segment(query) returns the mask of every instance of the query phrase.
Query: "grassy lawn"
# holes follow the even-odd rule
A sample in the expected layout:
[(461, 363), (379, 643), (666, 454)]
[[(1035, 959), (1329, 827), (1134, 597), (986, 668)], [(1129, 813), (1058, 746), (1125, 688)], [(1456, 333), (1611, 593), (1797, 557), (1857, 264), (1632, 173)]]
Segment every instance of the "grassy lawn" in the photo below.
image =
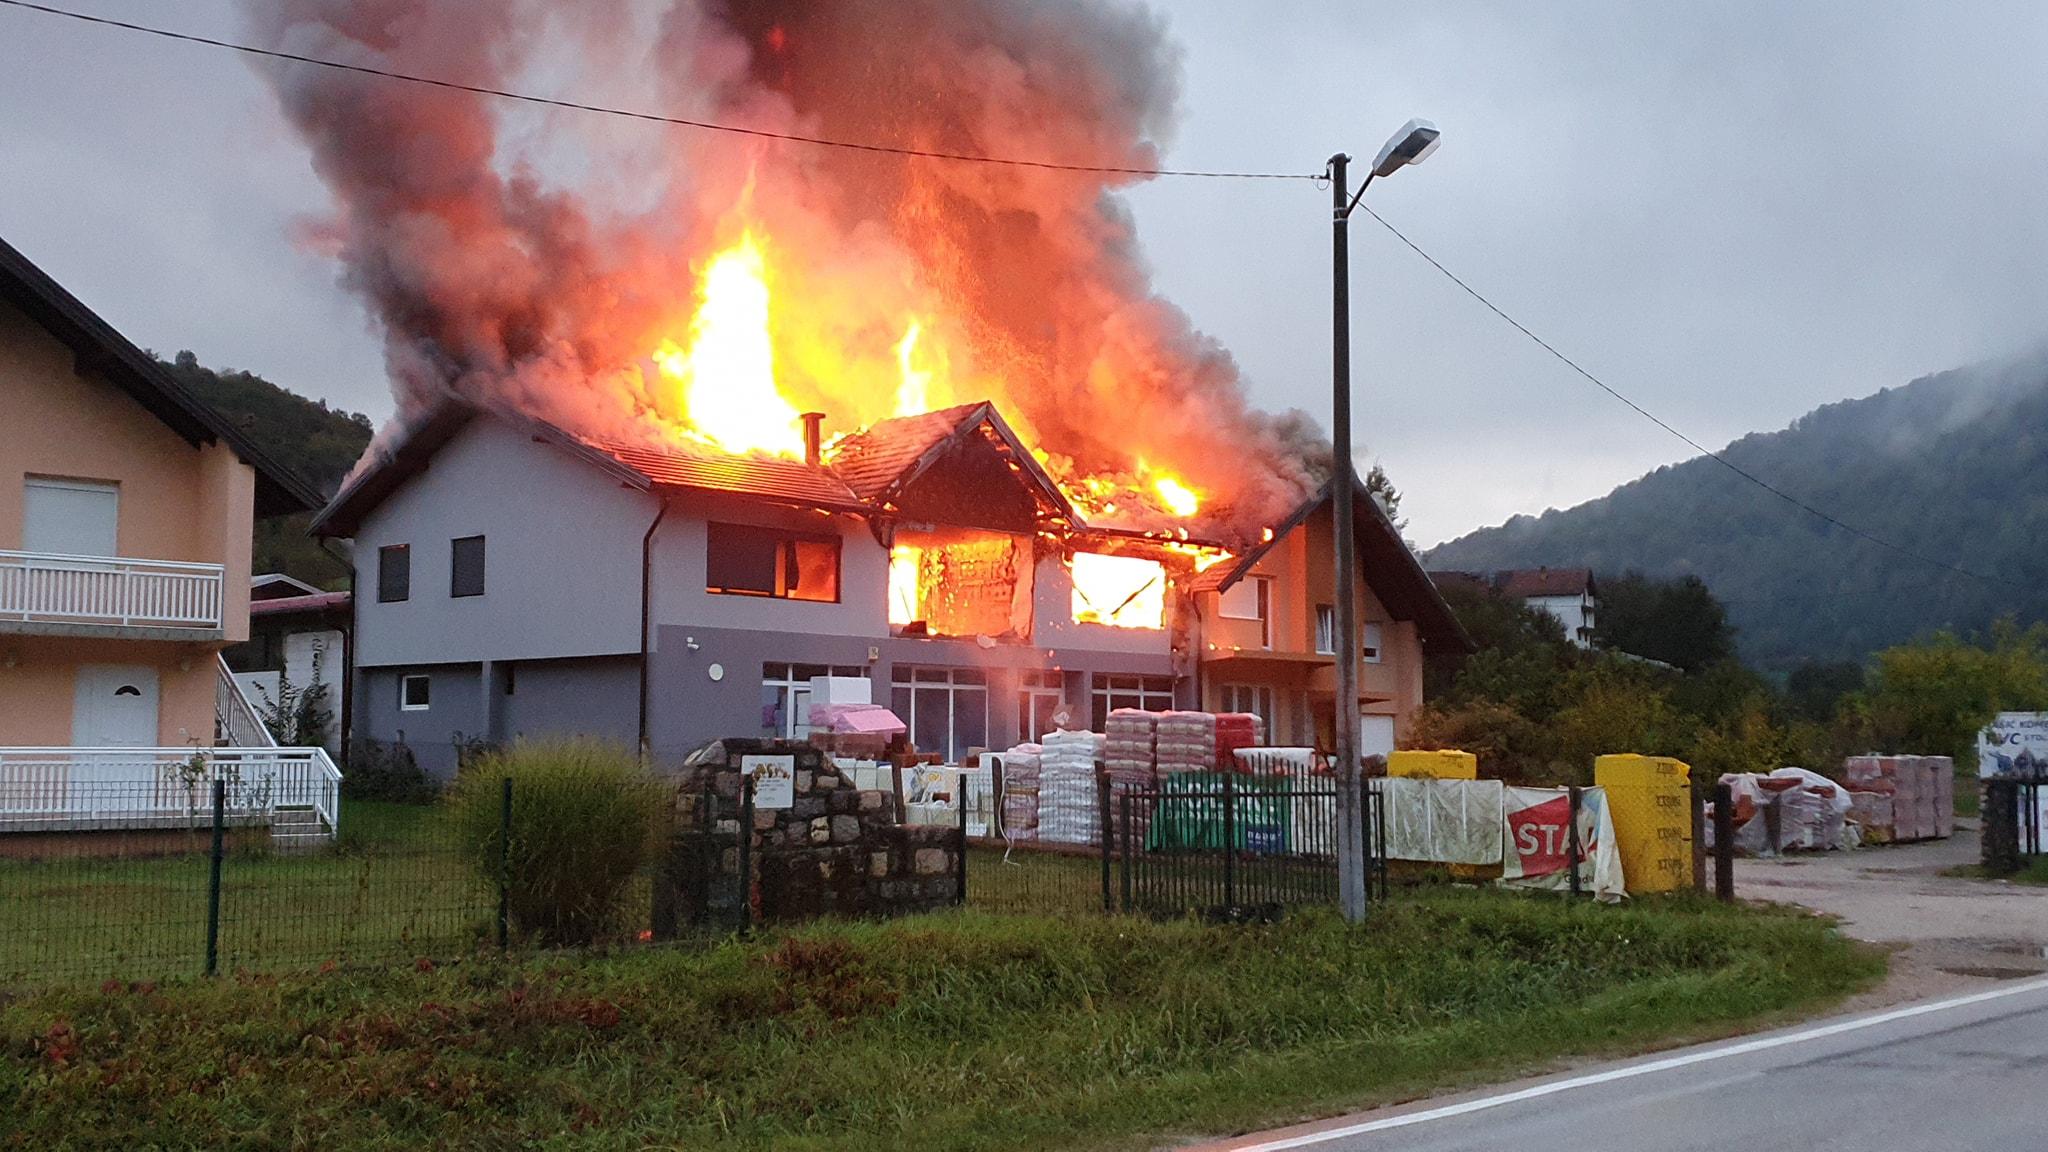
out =
[[(271, 854), (261, 831), (245, 831), (229, 851), (222, 870), (220, 953), (222, 967), (277, 967), (460, 952), (489, 927), (495, 900), (459, 855), (440, 809), (349, 800), (342, 811), (340, 843), (330, 849), (298, 857)], [(208, 903), (208, 831), (201, 827), (166, 854), (0, 861), (0, 984), (70, 978), (157, 979), (193, 975), (203, 971)]]
[(1709, 1035), (1827, 1003), (1878, 978), (1884, 962), (1809, 916), (1678, 898), (1611, 907), (1503, 893), (1441, 889), (1402, 894), (1361, 928), (1306, 912), (1261, 928), (1088, 916), (1032, 917), (962, 911), (885, 923), (817, 925), (696, 947), (472, 961), (422, 972), (407, 966), (133, 988), (56, 988), (0, 1001), (0, 1111), (17, 1146), (268, 1148), (303, 1144), (350, 1149), (614, 1148), (947, 1149), (1147, 1147), (1168, 1136), (1229, 1131), (1507, 1074), (1567, 1055), (1618, 1052), (1677, 1038)]
[[(2024, 867), (2019, 872), (1994, 879), (2025, 885), (2048, 886), (2048, 856), (2027, 857)], [(1945, 870), (1942, 874), (1967, 879), (1990, 879), (1981, 864), (1966, 864)]]

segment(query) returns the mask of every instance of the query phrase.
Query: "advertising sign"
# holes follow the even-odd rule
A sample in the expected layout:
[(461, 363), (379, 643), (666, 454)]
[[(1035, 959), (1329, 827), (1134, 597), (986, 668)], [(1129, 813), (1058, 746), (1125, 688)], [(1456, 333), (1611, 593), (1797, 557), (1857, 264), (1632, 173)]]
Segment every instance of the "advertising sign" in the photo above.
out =
[(752, 778), (754, 785), (754, 803), (756, 809), (788, 809), (794, 806), (794, 755), (748, 755), (741, 758), (741, 775)]
[[(1504, 797), (1505, 843), (1503, 857), (1503, 883), (1531, 887), (1563, 889), (1570, 887), (1570, 794), (1560, 789), (1507, 788)], [(1582, 789), (1578, 826), (1580, 881), (1584, 888), (1603, 901), (1619, 900), (1624, 894), (1624, 882), (1605, 791), (1599, 788)]]
[(2048, 712), (2005, 712), (1998, 715), (1978, 736), (1979, 777), (2048, 775)]

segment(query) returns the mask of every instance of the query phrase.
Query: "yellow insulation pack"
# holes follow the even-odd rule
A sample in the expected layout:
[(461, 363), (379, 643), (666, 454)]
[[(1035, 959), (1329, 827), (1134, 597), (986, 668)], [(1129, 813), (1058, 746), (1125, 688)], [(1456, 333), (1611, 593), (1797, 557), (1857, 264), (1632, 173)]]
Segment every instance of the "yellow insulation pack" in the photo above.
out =
[(1680, 890), (1693, 885), (1693, 860), (1689, 765), (1672, 758), (1626, 754), (1595, 757), (1594, 785), (1605, 790), (1627, 891), (1634, 894)]

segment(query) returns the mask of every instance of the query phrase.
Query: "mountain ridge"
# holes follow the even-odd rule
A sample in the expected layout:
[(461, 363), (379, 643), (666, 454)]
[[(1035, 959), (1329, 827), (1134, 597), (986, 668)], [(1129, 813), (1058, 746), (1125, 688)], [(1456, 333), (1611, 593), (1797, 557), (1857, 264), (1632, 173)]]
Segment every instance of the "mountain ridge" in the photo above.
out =
[(1745, 434), (1719, 453), (1727, 462), (1920, 560), (1854, 535), (1770, 494), (1706, 456), (1662, 466), (1594, 500), (1469, 533), (1425, 552), (1427, 565), (1438, 570), (1581, 565), (1608, 577), (1632, 570), (1659, 577), (1698, 575), (1728, 606), (1743, 657), (1764, 671), (1782, 671), (1806, 660), (1851, 660), (1938, 629), (1974, 634), (2007, 614), (2025, 623), (2048, 617), (2048, 354), (2039, 353), (1932, 374), (1867, 396), (1821, 405), (1780, 430)]

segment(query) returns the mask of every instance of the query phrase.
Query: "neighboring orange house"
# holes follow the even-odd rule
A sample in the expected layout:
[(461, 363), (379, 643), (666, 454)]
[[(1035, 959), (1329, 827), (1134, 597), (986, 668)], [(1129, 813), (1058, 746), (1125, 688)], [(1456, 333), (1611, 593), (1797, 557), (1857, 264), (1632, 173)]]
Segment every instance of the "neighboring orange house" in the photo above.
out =
[[(318, 506), (317, 494), (272, 461), (142, 352), (8, 244), (0, 241), (0, 785), (59, 779), (69, 768), (45, 754), (37, 777), (7, 767), (37, 761), (23, 749), (151, 747), (186, 750), (215, 747), (221, 648), (248, 638), (252, 518)], [(104, 777), (111, 762), (104, 758), (93, 769)]]
[[(1334, 747), (1336, 707), (1334, 528), (1328, 485), (1305, 503), (1258, 548), (1206, 571), (1190, 587), (1201, 619), (1200, 705), (1209, 711), (1252, 711), (1266, 718), (1269, 744)], [(1378, 503), (1360, 486), (1355, 500), (1359, 585), (1355, 592), (1361, 654), (1358, 711), (1363, 755), (1382, 755), (1393, 750), (1422, 701), (1424, 652), (1443, 647), (1469, 651), (1470, 642), (1420, 564)]]

